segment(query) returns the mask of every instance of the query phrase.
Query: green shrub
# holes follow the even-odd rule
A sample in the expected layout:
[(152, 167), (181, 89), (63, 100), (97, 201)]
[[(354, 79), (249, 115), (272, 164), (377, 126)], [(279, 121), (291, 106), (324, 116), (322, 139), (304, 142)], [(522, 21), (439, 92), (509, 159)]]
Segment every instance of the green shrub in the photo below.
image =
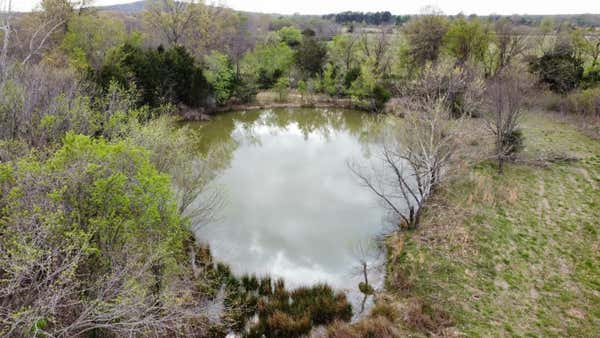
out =
[(277, 33), (279, 39), (290, 47), (294, 48), (300, 45), (302, 41), (302, 32), (298, 28), (290, 26), (285, 26), (280, 29)]
[(512, 133), (505, 136), (502, 142), (503, 144), (503, 148), (508, 150), (507, 151), (506, 155), (512, 155), (518, 153), (522, 151), (524, 147), (524, 137), (522, 131), (517, 129), (512, 132)]
[(233, 96), (240, 101), (244, 103), (248, 103), (253, 101), (255, 99), (258, 92), (258, 86), (249, 76), (242, 75), (236, 82), (233, 91)]
[(391, 94), (386, 88), (383, 84), (379, 83), (374, 87), (372, 95), (373, 99), (373, 103), (376, 111), (381, 111), (384, 109), (385, 105), (389, 100), (391, 98)]
[(551, 90), (558, 93), (566, 93), (578, 87), (583, 78), (584, 69), (582, 60), (569, 53), (557, 52), (550, 52), (537, 59), (530, 63), (531, 70), (539, 76), (541, 82), (548, 85)]
[(360, 76), (361, 70), (359, 67), (351, 67), (347, 72), (344, 77), (344, 86), (347, 90), (351, 88), (353, 82), (356, 81), (359, 76)]
[(588, 69), (585, 73), (582, 80), (582, 88), (592, 88), (600, 86), (600, 66), (596, 66), (596, 68), (594, 69)]
[(289, 88), (290, 84), (289, 79), (287, 76), (284, 76), (280, 77), (275, 85), (275, 89), (278, 94), (278, 101), (280, 102), (284, 102), (287, 100), (289, 93)]
[(377, 78), (369, 67), (363, 66), (360, 74), (356, 80), (352, 84), (350, 91), (353, 98), (358, 101), (356, 103), (359, 108), (371, 111), (382, 111), (392, 94), (386, 89), (387, 84), (383, 81)]
[[(77, 322), (71, 314), (78, 314), (82, 308), (95, 309), (85, 317), (91, 321), (103, 321), (106, 325), (102, 331), (109, 336), (121, 336), (119, 322), (137, 322), (137, 313), (122, 312), (122, 307), (135, 306), (136, 311), (145, 312), (163, 295), (173, 277), (181, 273), (186, 254), (182, 243), (187, 233), (184, 222), (179, 216), (171, 189), (169, 177), (160, 173), (151, 165), (148, 152), (142, 148), (124, 142), (110, 143), (85, 136), (67, 133), (61, 149), (40, 159), (33, 154), (0, 167), (0, 263), (1, 268), (0, 289), (8, 291), (2, 307), (3, 319), (9, 319), (8, 326), (14, 326), (16, 336), (29, 336), (29, 327), (41, 329), (40, 325), (45, 319), (44, 329), (47, 334), (55, 335)], [(9, 287), (20, 283), (23, 287)], [(55, 316), (58, 310), (64, 315)]]
[(360, 292), (366, 295), (371, 295), (375, 292), (372, 286), (371, 285), (364, 282), (360, 282), (358, 287), (359, 287)]
[(235, 73), (232, 64), (227, 56), (217, 51), (214, 51), (205, 57), (206, 70), (205, 73), (207, 81), (212, 87), (215, 97), (217, 103), (222, 105), (230, 99), (234, 91), (235, 84)]
[(282, 42), (278, 43), (267, 42), (256, 46), (255, 49), (245, 55), (241, 63), (241, 71), (242, 75), (250, 79), (249, 82), (258, 84), (261, 89), (268, 89), (272, 87), (281, 76), (288, 76), (294, 61), (294, 50), (285, 43)]

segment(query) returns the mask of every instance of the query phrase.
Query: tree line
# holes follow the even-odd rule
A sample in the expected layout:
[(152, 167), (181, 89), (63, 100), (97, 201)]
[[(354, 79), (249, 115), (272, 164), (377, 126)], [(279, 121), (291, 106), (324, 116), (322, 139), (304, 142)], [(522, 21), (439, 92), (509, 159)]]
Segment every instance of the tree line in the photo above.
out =
[[(571, 23), (580, 27), (600, 27), (600, 15), (596, 14), (562, 15), (521, 15), (517, 14), (509, 15), (497, 15), (497, 14), (483, 15), (471, 14), (467, 16), (471, 19), (476, 19), (492, 23), (507, 19), (516, 25), (529, 26), (538, 26), (545, 20), (552, 20), (559, 24), (566, 23)], [(322, 19), (331, 20), (339, 24), (349, 25), (349, 24), (386, 25), (395, 24), (401, 26), (412, 18), (420, 16), (418, 14), (408, 15), (410, 14), (399, 15), (395, 15), (388, 11), (374, 12), (359, 12), (348, 11), (339, 13), (322, 15)], [(448, 16), (451, 18), (464, 17), (466, 14), (461, 13)]]

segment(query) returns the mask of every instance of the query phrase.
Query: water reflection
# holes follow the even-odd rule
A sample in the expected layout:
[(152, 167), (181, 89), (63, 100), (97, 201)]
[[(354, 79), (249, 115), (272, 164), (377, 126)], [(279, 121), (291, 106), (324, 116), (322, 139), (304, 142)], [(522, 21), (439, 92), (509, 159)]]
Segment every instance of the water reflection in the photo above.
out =
[[(374, 196), (359, 184), (347, 166), (347, 160), (352, 159), (367, 163), (374, 160), (370, 155), (378, 145), (374, 140), (380, 124), (374, 116), (346, 110), (292, 109), (231, 113), (218, 116), (212, 121), (194, 126), (200, 136), (199, 146), (201, 151), (222, 147), (226, 152), (220, 174), (210, 183), (222, 189), (226, 203), (219, 219), (197, 228), (197, 237), (209, 243), (216, 258), (230, 264), (235, 273), (269, 274), (275, 277), (283, 277), (289, 286), (307, 285), (317, 282), (326, 282), (337, 288), (349, 290), (352, 301), (360, 307), (362, 298), (357, 289), (361, 276), (351, 273), (358, 260), (353, 253), (358, 244), (383, 232), (385, 211)], [(369, 281), (381, 280), (380, 276), (373, 274)]]

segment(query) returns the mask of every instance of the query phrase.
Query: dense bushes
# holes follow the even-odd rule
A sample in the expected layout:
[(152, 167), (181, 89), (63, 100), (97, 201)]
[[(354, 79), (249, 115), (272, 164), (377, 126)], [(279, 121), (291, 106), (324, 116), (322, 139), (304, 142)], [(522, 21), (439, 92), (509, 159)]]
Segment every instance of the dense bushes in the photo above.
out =
[(160, 317), (178, 313), (177, 294), (171, 287), (173, 279), (177, 279), (184, 251), (185, 226), (179, 216), (171, 191), (169, 177), (158, 172), (149, 162), (149, 155), (144, 149), (121, 142), (113, 144), (68, 133), (62, 147), (46, 160), (32, 155), (0, 166), (0, 233), (0, 297), (3, 309), (0, 313), (0, 332), (10, 335), (23, 336), (42, 334), (71, 336), (87, 333), (118, 335), (128, 332), (164, 332), (183, 318), (167, 324)]
[(459, 62), (464, 63), (469, 60), (482, 61), (489, 49), (489, 45), (492, 37), (488, 27), (484, 26), (478, 19), (466, 20), (462, 17), (452, 22), (445, 38), (445, 45), (450, 54), (457, 58)]
[(127, 89), (133, 82), (141, 93), (139, 105), (147, 104), (152, 107), (158, 107), (167, 103), (177, 104), (182, 103), (191, 107), (197, 107), (210, 105), (211, 90), (202, 70), (184, 47), (178, 46), (167, 49), (160, 47), (156, 49), (144, 49), (129, 42), (114, 50), (107, 58), (103, 66), (96, 76), (97, 80), (103, 88), (107, 88), (111, 81), (116, 81)]
[[(82, 133), (93, 133), (96, 129), (96, 117), (89, 113), (89, 97), (80, 97), (79, 82), (75, 73), (68, 70), (54, 70), (49, 67), (39, 65), (31, 68), (13, 67), (0, 84), (0, 133), (0, 139), (25, 139), (30, 145), (41, 145), (54, 135), (48, 135), (47, 127), (50, 122), (61, 122), (61, 132), (72, 129)], [(63, 122), (63, 117), (68, 118)]]
[(314, 36), (314, 32), (311, 30), (303, 31), (303, 36), (302, 41), (297, 48), (295, 56), (296, 60), (296, 64), (305, 77), (313, 77), (321, 74), (324, 63), (327, 55), (327, 50), (323, 44)]
[(600, 117), (600, 87), (595, 87), (597, 88), (588, 89), (574, 92), (567, 96), (566, 101), (566, 107), (567, 111), (575, 113), (584, 115)]
[(246, 54), (242, 62), (242, 73), (247, 76), (250, 82), (257, 82), (262, 89), (272, 88), (277, 81), (282, 76), (288, 76), (294, 61), (294, 51), (285, 42), (268, 42), (263, 44), (259, 44), (254, 50)]
[(587, 116), (593, 116), (600, 117), (600, 87), (590, 88), (592, 89), (578, 90), (574, 91), (565, 96), (552, 95), (548, 95), (546, 104), (546, 108), (558, 112), (565, 112), (584, 115)]
[(20, 140), (31, 146), (40, 147), (59, 142), (67, 131), (92, 136), (102, 136), (110, 138), (118, 134), (123, 124), (132, 117), (146, 121), (152, 113), (148, 109), (133, 110), (137, 99), (137, 92), (134, 86), (126, 90), (114, 82), (109, 83), (104, 91), (97, 90), (93, 84), (80, 80), (76, 73), (68, 69), (56, 69), (43, 65), (37, 65), (33, 67), (14, 67), (0, 84), (0, 138), (6, 140)]
[(566, 93), (576, 88), (582, 80), (584, 71), (583, 66), (583, 62), (578, 58), (570, 53), (558, 52), (551, 52), (546, 54), (531, 63), (531, 70), (535, 73), (539, 75), (541, 82), (547, 84), (550, 89), (558, 93)]
[(125, 25), (123, 21), (105, 16), (83, 15), (72, 17), (67, 26), (67, 32), (62, 42), (61, 48), (69, 57), (69, 63), (78, 70), (86, 72), (92, 70), (98, 70), (102, 65), (108, 51), (127, 40)]
[(213, 52), (205, 57), (206, 68), (205, 73), (207, 81), (211, 85), (214, 92), (215, 99), (218, 104), (225, 104), (230, 99), (234, 92), (236, 85), (235, 75), (232, 64), (226, 55), (218, 52)]

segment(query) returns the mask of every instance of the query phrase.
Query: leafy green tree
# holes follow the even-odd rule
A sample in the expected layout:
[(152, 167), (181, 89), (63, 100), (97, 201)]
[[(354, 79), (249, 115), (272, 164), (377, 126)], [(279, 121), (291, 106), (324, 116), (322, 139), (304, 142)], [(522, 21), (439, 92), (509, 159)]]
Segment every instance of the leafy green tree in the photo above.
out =
[(532, 63), (532, 70), (539, 75), (541, 82), (547, 84), (551, 90), (560, 93), (566, 93), (576, 88), (579, 84), (583, 77), (583, 68), (582, 61), (569, 54), (555, 53), (547, 53)]
[(301, 43), (303, 38), (302, 33), (298, 28), (291, 26), (287, 26), (280, 29), (277, 33), (281, 41), (285, 43), (289, 46), (293, 48), (298, 47)]
[(383, 81), (377, 77), (371, 70), (373, 61), (371, 60), (361, 67), (360, 75), (357, 78), (352, 84), (350, 89), (350, 93), (353, 99), (358, 100), (358, 104), (364, 108), (373, 111), (383, 111), (385, 104), (390, 98), (392, 94), (387, 90)]
[(530, 69), (539, 76), (541, 82), (548, 85), (551, 90), (563, 94), (575, 89), (580, 83), (583, 77), (584, 72), (583, 61), (579, 58), (570, 38), (568, 35), (559, 35), (552, 50), (545, 53), (539, 58), (534, 60), (530, 63)]
[(271, 31), (277, 31), (285, 27), (288, 27), (293, 25), (293, 24), (289, 18), (283, 17), (273, 18), (269, 23), (268, 28)]
[(235, 84), (235, 72), (229, 59), (226, 55), (214, 50), (211, 54), (205, 57), (206, 69), (204, 73), (209, 84), (211, 85), (215, 95), (216, 100), (218, 104), (224, 104), (232, 96)]
[(409, 22), (405, 24), (403, 28), (408, 44), (408, 54), (413, 64), (422, 66), (428, 62), (437, 60), (442, 47), (444, 38), (448, 30), (449, 25), (447, 18), (439, 14), (433, 13), (412, 18)]
[(290, 85), (289, 78), (285, 76), (281, 76), (277, 81), (274, 88), (278, 94), (278, 99), (281, 103), (288, 99), (287, 98), (289, 93), (289, 87)]
[(327, 50), (323, 43), (316, 39), (310, 32), (306, 32), (303, 36), (302, 43), (298, 46), (296, 54), (296, 63), (301, 71), (305, 76), (310, 77), (321, 74), (323, 66), (325, 62), (327, 54)]
[(258, 82), (259, 86), (264, 89), (272, 87), (281, 76), (289, 76), (290, 71), (294, 61), (294, 50), (283, 42), (277, 43), (270, 42), (257, 45), (253, 51), (246, 54), (242, 62), (242, 74), (247, 76), (254, 81)]
[(153, 107), (158, 107), (166, 103), (178, 104), (182, 103), (193, 107), (197, 107), (207, 104), (207, 98), (210, 93), (209, 85), (204, 76), (201, 68), (196, 65), (193, 58), (184, 47), (178, 46), (167, 49), (160, 47), (156, 50), (150, 49), (144, 49), (131, 43), (127, 43), (109, 55), (97, 76), (98, 81), (105, 89), (112, 80), (118, 81), (122, 86), (128, 87), (132, 81), (141, 92), (140, 104), (147, 104)]
[(307, 83), (303, 80), (299, 80), (297, 86), (299, 92), (300, 92), (302, 100), (304, 100), (306, 95), (308, 92), (308, 88)]
[(476, 19), (467, 20), (461, 17), (451, 23), (450, 27), (445, 37), (445, 44), (450, 54), (457, 58), (460, 63), (464, 63), (469, 60), (482, 61), (491, 41), (491, 36), (489, 29)]
[(336, 96), (342, 93), (342, 87), (337, 74), (336, 68), (331, 63), (327, 63), (324, 69), (322, 79), (323, 84), (323, 88), (326, 93), (331, 96)]
[(347, 77), (352, 78), (348, 81), (344, 81), (346, 88), (349, 88), (353, 81), (357, 78), (351, 74), (352, 72), (356, 73), (356, 69), (358, 69), (358, 59), (357, 55), (358, 51), (358, 40), (356, 36), (352, 34), (341, 34), (333, 37), (333, 39), (328, 47), (329, 62), (337, 66), (340, 72), (339, 76), (345, 78)]
[(358, 45), (356, 35), (348, 34), (335, 35), (332, 41), (328, 46), (329, 62), (336, 64), (341, 69), (343, 73), (347, 73), (353, 68), (357, 66), (357, 53)]
[(79, 15), (72, 17), (68, 24), (67, 32), (62, 42), (62, 47), (69, 57), (71, 63), (76, 68), (82, 70), (92, 69), (97, 70), (101, 67), (107, 53), (111, 48), (116, 47), (124, 43), (127, 37), (125, 27), (123, 21), (104, 16), (86, 15)]

